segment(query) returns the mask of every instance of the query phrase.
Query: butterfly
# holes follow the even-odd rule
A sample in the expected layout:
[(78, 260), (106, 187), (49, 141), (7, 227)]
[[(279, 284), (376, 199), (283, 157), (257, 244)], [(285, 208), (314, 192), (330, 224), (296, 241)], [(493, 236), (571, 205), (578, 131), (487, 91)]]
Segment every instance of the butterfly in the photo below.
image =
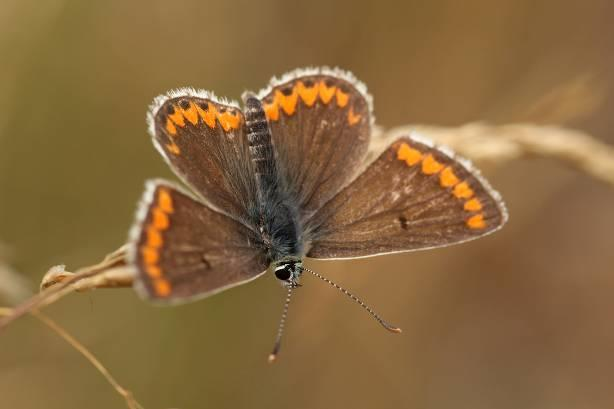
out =
[(415, 135), (400, 137), (369, 164), (365, 163), (374, 123), (372, 100), (364, 85), (350, 73), (338, 69), (313, 68), (296, 70), (270, 82), (269, 86), (256, 94), (248, 92), (243, 94), (243, 109), (238, 103), (215, 97), (213, 93), (185, 88), (156, 97), (148, 112), (148, 122), (154, 145), (188, 190), (164, 180), (148, 180), (130, 238), (129, 262), (137, 272), (135, 288), (144, 298), (160, 302), (181, 303), (208, 296), (255, 279), (271, 270), (289, 291), (271, 360), (276, 356), (292, 290), (298, 287), (302, 272), (309, 272), (355, 299), (388, 330), (399, 332), (351, 293), (303, 265), (303, 259), (347, 259), (441, 247), (478, 238), (500, 229), (507, 220), (507, 211), (500, 196), (468, 161)]

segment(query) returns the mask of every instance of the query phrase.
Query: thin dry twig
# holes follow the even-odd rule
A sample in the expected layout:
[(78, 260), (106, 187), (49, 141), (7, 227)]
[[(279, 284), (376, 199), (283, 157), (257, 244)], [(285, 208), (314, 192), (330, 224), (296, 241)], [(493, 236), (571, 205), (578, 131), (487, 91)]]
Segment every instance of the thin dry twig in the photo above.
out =
[(374, 152), (380, 151), (397, 137), (417, 132), (439, 143), (450, 147), (461, 155), (478, 162), (491, 162), (497, 165), (502, 165), (512, 160), (528, 156), (532, 156), (555, 159), (571, 166), (594, 178), (614, 186), (614, 148), (581, 131), (553, 126), (543, 126), (527, 124), (493, 125), (478, 122), (456, 127), (444, 127), (417, 125), (394, 128), (384, 133), (382, 137), (375, 139)]
[[(80, 269), (75, 274), (56, 275), (58, 268), (55, 267), (50, 270), (53, 284), (47, 285), (40, 285), (45, 289), (14, 308), (11, 313), (0, 320), (0, 331), (16, 319), (28, 313), (53, 303), (65, 295), (78, 289), (84, 290), (85, 286), (79, 287), (77, 284), (82, 280), (100, 275), (109, 274), (110, 270), (125, 268), (126, 264), (125, 255), (126, 251), (125, 245), (106, 256), (104, 260), (98, 264)], [(94, 287), (99, 287), (102, 285), (98, 285)]]
[[(378, 136), (374, 137), (369, 154), (371, 160), (395, 139), (401, 136), (417, 132), (443, 145), (447, 145), (463, 156), (478, 162), (490, 162), (499, 166), (513, 160), (528, 156), (535, 156), (555, 159), (572, 166), (598, 180), (614, 185), (614, 148), (596, 140), (585, 132), (553, 126), (544, 126), (528, 124), (492, 125), (477, 122), (457, 127), (442, 127), (418, 125), (395, 128), (384, 132), (378, 130)], [(110, 254), (100, 264), (80, 269), (74, 273), (66, 272), (62, 266), (53, 268), (46, 274), (41, 283), (41, 293), (16, 307), (11, 314), (0, 320), (0, 330), (19, 317), (38, 308), (51, 304), (69, 293), (97, 288), (112, 288), (132, 286), (134, 272), (125, 259), (126, 245)]]
[[(135, 399), (131, 392), (120, 385), (119, 383), (95, 356), (95, 355), (57, 323), (37, 310), (32, 310), (31, 314), (48, 327), (84, 356), (103, 376), (107, 381), (126, 402), (129, 409), (144, 409), (142, 405)], [(0, 316), (7, 316), (12, 313), (12, 309), (8, 308), (0, 308)]]

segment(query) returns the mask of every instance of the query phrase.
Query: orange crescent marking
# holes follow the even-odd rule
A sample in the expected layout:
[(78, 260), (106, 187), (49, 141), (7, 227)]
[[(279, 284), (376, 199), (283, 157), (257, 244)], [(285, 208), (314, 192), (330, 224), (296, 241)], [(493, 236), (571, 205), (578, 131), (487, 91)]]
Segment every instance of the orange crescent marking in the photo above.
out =
[(167, 116), (174, 122), (174, 123), (181, 127), (185, 126), (184, 116), (183, 116), (181, 111), (177, 109), (177, 107), (173, 105), (174, 113)]
[(167, 119), (166, 124), (166, 129), (167, 131), (170, 135), (174, 136), (177, 134), (177, 130), (173, 122), (168, 118)]
[(230, 123), (232, 128), (234, 129), (238, 129), (241, 119), (239, 113), (230, 113), (229, 120)]
[(156, 279), (154, 282), (154, 287), (155, 291), (158, 296), (165, 297), (169, 295), (171, 291), (171, 287), (169, 282), (167, 280), (163, 279), (159, 278), (161, 279)]
[(298, 94), (296, 88), (293, 88), (291, 94), (287, 96), (280, 91), (276, 89), (276, 95), (275, 97), (281, 107), (285, 113), (289, 116), (293, 115), (296, 109), (296, 105), (298, 101)]
[(158, 262), (159, 258), (159, 254), (157, 250), (158, 249), (148, 247), (146, 246), (142, 246), (141, 249), (141, 253), (143, 260), (146, 265), (154, 265)]
[(239, 119), (239, 115), (234, 115), (228, 111), (227, 111), (223, 113), (218, 113), (217, 117), (221, 125), (227, 133), (230, 129), (234, 129), (238, 128)]
[(320, 98), (324, 104), (328, 104), (334, 95), (336, 90), (336, 86), (327, 87), (324, 81), (322, 81), (324, 80), (320, 81), (318, 86), (319, 90), (319, 94)]
[(422, 160), (422, 156), (421, 152), (417, 150), (412, 148), (406, 143), (402, 143), (397, 152), (397, 160), (405, 161), (408, 166), (412, 166), (418, 163)]
[(184, 110), (182, 108), (182, 112), (184, 116), (192, 125), (196, 125), (198, 122), (199, 117), (198, 112), (198, 111), (195, 104), (191, 101), (189, 103), (189, 108)]
[(265, 105), (264, 108), (267, 119), (274, 121), (277, 121), (279, 118), (279, 109), (275, 100), (273, 103)]
[(480, 201), (476, 198), (474, 198), (469, 200), (464, 203), (464, 210), (467, 211), (478, 211), (482, 209), (482, 205)]
[(146, 272), (151, 278), (157, 279), (155, 278), (159, 278), (163, 275), (162, 274), (160, 267), (156, 265), (148, 265), (144, 267)]
[(147, 246), (150, 248), (159, 248), (163, 245), (163, 240), (160, 231), (154, 228), (156, 227), (152, 226), (151, 226), (147, 228)]
[(311, 87), (306, 87), (302, 81), (299, 81), (296, 86), (298, 93), (305, 104), (309, 107), (313, 106), (313, 105), (317, 99), (318, 95), (318, 87), (315, 85)]
[(469, 218), (466, 223), (469, 228), (474, 229), (481, 229), (487, 226), (483, 218), (483, 214), (480, 213)]
[(451, 167), (447, 166), (449, 167), (444, 168), (440, 175), (440, 183), (442, 187), (450, 187), (454, 186), (460, 182), (458, 178), (454, 173)]
[(166, 230), (169, 226), (169, 219), (168, 215), (158, 208), (154, 208), (152, 212), (152, 225), (158, 230)]
[(443, 169), (444, 165), (435, 160), (432, 154), (428, 154), (424, 159), (422, 163), (422, 172), (428, 175), (430, 175), (435, 174), (439, 172)]
[(454, 187), (453, 192), (454, 196), (460, 199), (468, 199), (472, 197), (474, 193), (472, 189), (471, 189), (466, 181), (465, 181), (458, 184)]
[(208, 126), (213, 129), (216, 125), (216, 120), (217, 112), (216, 108), (212, 103), (208, 102), (207, 111), (203, 110), (202, 108), (198, 107), (198, 111), (200, 115), (203, 120), (207, 125)]
[(338, 107), (342, 108), (346, 106), (348, 104), (349, 98), (349, 94), (343, 92), (339, 89), (336, 90), (337, 103)]
[(163, 188), (161, 188), (158, 193), (158, 208), (164, 212), (165, 213), (169, 214), (173, 212), (173, 210), (174, 212), (172, 199), (170, 193), (167, 189)]
[(217, 118), (220, 123), (220, 124), (224, 130), (224, 131), (228, 132), (230, 130), (231, 126), (229, 121), (228, 120), (228, 113), (226, 112), (222, 113), (218, 113)]
[(180, 150), (178, 146), (174, 143), (169, 143), (171, 144), (166, 144), (166, 146), (169, 151), (170, 152), (176, 155), (178, 155), (180, 154)]
[(210, 102), (208, 104), (207, 111), (204, 110), (198, 105), (196, 105), (197, 111), (200, 116), (205, 124), (211, 128), (215, 128), (215, 115), (210, 115), (209, 110), (210, 112), (211, 106)]
[(354, 114), (353, 107), (350, 107), (349, 111), (348, 112), (348, 122), (350, 126), (352, 126), (359, 122), (361, 118), (361, 115), (359, 114)]

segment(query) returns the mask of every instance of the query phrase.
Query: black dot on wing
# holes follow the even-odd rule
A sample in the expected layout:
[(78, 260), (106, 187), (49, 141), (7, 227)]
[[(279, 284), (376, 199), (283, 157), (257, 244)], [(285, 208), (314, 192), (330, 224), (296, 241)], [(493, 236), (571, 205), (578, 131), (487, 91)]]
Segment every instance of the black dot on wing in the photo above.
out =
[(172, 104), (168, 104), (166, 108), (166, 110), (167, 114), (171, 115), (175, 112), (175, 108)]
[(307, 87), (309, 88), (313, 86), (315, 83), (313, 79), (308, 78), (304, 80), (303, 79), (303, 84)]
[(408, 228), (408, 222), (406, 218), (403, 215), (399, 216), (398, 219), (397, 219), (399, 223), (401, 228), (405, 230), (409, 229)]
[(179, 101), (179, 105), (183, 110), (188, 109), (190, 105), (188, 100), (187, 100), (184, 99)]
[(199, 102), (198, 105), (203, 111), (207, 112), (209, 108), (209, 106), (207, 102)]
[(220, 106), (218, 109), (219, 112), (221, 113), (225, 113), (227, 110), (227, 108), (223, 106)]
[(333, 86), (335, 82), (334, 81), (333, 79), (329, 78), (328, 77), (325, 81), (325, 85), (328, 87), (329, 87)]
[(292, 94), (292, 86), (285, 86), (279, 91), (281, 91), (283, 95), (288, 96)]

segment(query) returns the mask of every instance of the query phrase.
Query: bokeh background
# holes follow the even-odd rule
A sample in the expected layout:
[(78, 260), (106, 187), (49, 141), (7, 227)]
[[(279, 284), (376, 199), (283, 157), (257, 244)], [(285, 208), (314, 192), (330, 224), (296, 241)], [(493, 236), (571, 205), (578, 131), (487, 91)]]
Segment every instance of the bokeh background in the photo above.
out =
[[(471, 121), (552, 123), (579, 128), (613, 145), (614, 3), (608, 0), (568, 1), (553, 0), (346, 2), (318, 1), (154, 1), (3, 0), (0, 5), (0, 230), (4, 259), (29, 280), (33, 290), (49, 266), (65, 262), (70, 270), (93, 263), (125, 241), (145, 179), (155, 177), (175, 178), (151, 145), (143, 118), (153, 96), (175, 87), (190, 85), (235, 98), (245, 89), (259, 90), (272, 75), (307, 65), (337, 65), (353, 71), (374, 94), (377, 122), (385, 127), (417, 123), (453, 126)], [(305, 276), (304, 287), (295, 294), (280, 360), (272, 366), (266, 364), (285, 294), (272, 275), (200, 302), (173, 308), (154, 307), (138, 299), (132, 290), (104, 290), (71, 296), (49, 308), (48, 313), (93, 351), (146, 408), (474, 408), (609, 408), (614, 406), (614, 234), (614, 189), (550, 159), (532, 158), (483, 170), (508, 203), (512, 219), (502, 231), (479, 241), (441, 250), (350, 261), (309, 264), (359, 294), (387, 319), (405, 329), (401, 336), (385, 332), (358, 307), (320, 282)], [(114, 408), (126, 405), (86, 360), (36, 320), (25, 317), (0, 334), (0, 406), (4, 408)]]

